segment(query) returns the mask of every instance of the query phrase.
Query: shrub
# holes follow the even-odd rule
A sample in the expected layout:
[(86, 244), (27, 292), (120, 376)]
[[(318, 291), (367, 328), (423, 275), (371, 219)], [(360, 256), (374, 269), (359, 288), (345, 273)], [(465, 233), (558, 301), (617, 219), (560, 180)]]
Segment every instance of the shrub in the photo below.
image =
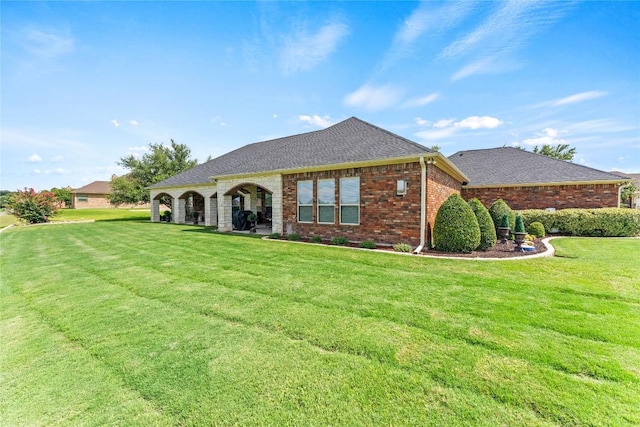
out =
[(270, 239), (280, 239), (281, 237), (281, 233), (280, 233), (274, 232), (276, 233), (271, 233), (269, 236)]
[(330, 242), (331, 245), (346, 246), (349, 242), (347, 238), (343, 236), (337, 236), (333, 238), (332, 238)]
[(402, 252), (406, 253), (411, 252), (413, 248), (412, 247), (411, 245), (404, 243), (400, 242), (402, 243), (395, 244), (393, 247), (396, 252)]
[(509, 224), (514, 226), (515, 222), (515, 213), (502, 199), (498, 199), (492, 204), (488, 210), (496, 226), (496, 232), (501, 223), (504, 213), (508, 214)]
[(517, 213), (516, 217), (514, 231), (516, 233), (525, 233), (525, 228), (523, 219), (521, 215)]
[(297, 233), (292, 233), (288, 235), (287, 238), (290, 241), (300, 241), (301, 239), (301, 235)]
[(545, 237), (546, 233), (545, 232), (545, 228), (543, 224), (537, 221), (530, 223), (527, 229), (528, 234), (532, 235), (536, 237), (541, 238)]
[(504, 213), (500, 221), (499, 228), (510, 228), (509, 214), (508, 213)]
[(322, 243), (323, 240), (322, 239), (320, 236), (312, 236), (309, 240), (310, 243)]
[(37, 192), (32, 188), (20, 190), (12, 195), (7, 205), (7, 211), (18, 218), (32, 224), (49, 222), (50, 217), (54, 216), (57, 212), (58, 208), (58, 200), (54, 193), (45, 191)]
[(488, 211), (480, 201), (476, 198), (469, 200), (468, 203), (476, 216), (480, 229), (480, 245), (475, 249), (485, 251), (494, 246), (497, 242), (496, 229), (494, 222)]
[(471, 252), (480, 245), (480, 228), (476, 216), (472, 210), (459, 194), (453, 193), (441, 206), (437, 213), (433, 230), (434, 246), (436, 250), (448, 252)]
[(374, 249), (376, 248), (376, 244), (375, 243), (373, 240), (363, 240), (359, 245), (360, 248), (370, 249)]
[(565, 209), (552, 212), (541, 210), (525, 210), (520, 212), (524, 219), (525, 223), (541, 222), (547, 231), (556, 230), (561, 234), (577, 236), (624, 237), (631, 237), (640, 235), (640, 211), (633, 209), (611, 208), (600, 208), (598, 209)]

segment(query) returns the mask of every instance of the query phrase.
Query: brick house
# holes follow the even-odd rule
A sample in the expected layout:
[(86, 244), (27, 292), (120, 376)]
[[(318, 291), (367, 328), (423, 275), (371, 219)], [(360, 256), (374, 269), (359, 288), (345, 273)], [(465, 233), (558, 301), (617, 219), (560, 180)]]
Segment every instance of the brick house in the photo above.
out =
[(372, 240), (382, 244), (408, 243), (415, 247), (427, 245), (438, 208), (451, 193), (459, 193), (467, 178), (457, 167), (442, 154), (356, 118), (350, 118), (325, 129), (247, 145), (149, 187), (152, 203), (152, 222), (161, 221), (160, 206), (164, 196), (172, 199), (172, 223), (188, 223), (194, 215), (206, 225), (216, 225), (220, 231), (231, 231), (234, 227), (234, 215), (241, 211), (252, 211), (269, 223), (272, 231), (286, 234), (298, 233), (305, 237), (318, 236), (327, 239), (337, 236), (345, 236), (352, 241)]
[(71, 208), (78, 209), (110, 208), (112, 207), (109, 202), (108, 197), (111, 191), (111, 186), (109, 181), (95, 181), (77, 189), (72, 189), (72, 197)]
[(511, 147), (462, 151), (449, 156), (449, 160), (469, 178), (468, 183), (461, 188), (461, 196), (466, 200), (477, 198), (487, 207), (501, 197), (510, 207), (517, 210), (526, 209), (546, 209), (619, 207), (620, 193), (621, 187), (629, 182), (630, 178)]

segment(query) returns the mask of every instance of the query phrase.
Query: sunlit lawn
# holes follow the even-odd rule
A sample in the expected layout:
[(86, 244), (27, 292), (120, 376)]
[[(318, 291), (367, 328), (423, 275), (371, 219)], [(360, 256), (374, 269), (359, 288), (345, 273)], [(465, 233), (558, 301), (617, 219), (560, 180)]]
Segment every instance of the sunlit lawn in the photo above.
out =
[(0, 425), (373, 425), (640, 425), (640, 239), (558, 239), (556, 258), (498, 262), (433, 259), (255, 239), (213, 233), (198, 227), (150, 223), (144, 220), (12, 228), (1, 234), (1, 290)]
[(52, 222), (76, 221), (89, 220), (94, 220), (98, 221), (103, 220), (150, 220), (150, 211), (148, 208), (144, 209), (63, 209), (59, 210), (57, 215), (52, 218)]

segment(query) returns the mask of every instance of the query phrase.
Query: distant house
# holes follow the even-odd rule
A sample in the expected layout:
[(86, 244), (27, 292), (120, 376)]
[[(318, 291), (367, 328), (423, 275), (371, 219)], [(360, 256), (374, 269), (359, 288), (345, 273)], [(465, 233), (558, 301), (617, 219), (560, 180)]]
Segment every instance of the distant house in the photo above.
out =
[(356, 118), (351, 118), (324, 129), (247, 145), (149, 187), (152, 203), (152, 221), (160, 221), (161, 202), (165, 196), (172, 199), (172, 222), (185, 224), (193, 214), (207, 225), (217, 225), (221, 231), (233, 231), (236, 212), (251, 211), (269, 222), (273, 232), (319, 237), (325, 239), (342, 236), (354, 241), (372, 239), (379, 243), (393, 244), (403, 242), (416, 246), (426, 245), (439, 207), (453, 193), (459, 193), (462, 183), (469, 180), (442, 154)]
[(112, 207), (108, 200), (108, 196), (111, 191), (111, 186), (109, 181), (95, 181), (77, 189), (72, 190), (72, 203), (71, 207), (75, 209), (98, 208), (110, 208)]
[(634, 183), (637, 189), (629, 202), (628, 207), (635, 209), (640, 209), (640, 173), (633, 173), (627, 174), (620, 172), (616, 171), (612, 171), (611, 173), (623, 177), (629, 177), (632, 183)]
[(461, 151), (449, 156), (449, 160), (469, 178), (468, 183), (461, 188), (461, 195), (466, 200), (477, 197), (486, 207), (501, 197), (512, 209), (546, 209), (619, 207), (620, 188), (630, 181), (629, 177), (606, 172), (512, 147), (498, 148)]

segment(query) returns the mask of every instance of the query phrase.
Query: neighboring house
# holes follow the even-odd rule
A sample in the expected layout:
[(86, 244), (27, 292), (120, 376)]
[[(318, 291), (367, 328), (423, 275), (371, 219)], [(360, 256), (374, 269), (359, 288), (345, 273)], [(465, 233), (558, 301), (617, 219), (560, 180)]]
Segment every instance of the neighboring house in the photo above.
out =
[(630, 181), (635, 184), (637, 190), (635, 192), (630, 201), (631, 202), (625, 205), (634, 209), (640, 209), (640, 173), (633, 173), (627, 174), (617, 171), (613, 171), (610, 173), (623, 177), (628, 177), (632, 180)]
[(71, 207), (75, 209), (96, 208), (110, 208), (112, 207), (109, 202), (108, 197), (111, 191), (111, 186), (109, 181), (95, 181), (80, 188), (72, 190), (72, 203)]
[(546, 209), (619, 207), (619, 196), (621, 187), (630, 181), (629, 177), (623, 177), (603, 171), (511, 147), (462, 151), (449, 156), (449, 160), (469, 178), (468, 183), (462, 187), (461, 194), (464, 199), (478, 198), (486, 207), (501, 197), (512, 209)]
[(152, 222), (160, 221), (161, 198), (168, 196), (172, 199), (172, 222), (184, 224), (195, 210), (206, 225), (217, 225), (220, 231), (232, 231), (233, 212), (249, 210), (271, 221), (273, 232), (330, 238), (342, 235), (353, 241), (372, 239), (378, 243), (389, 244), (405, 242), (414, 246), (427, 245), (438, 208), (452, 193), (458, 193), (468, 178), (442, 154), (356, 118), (350, 118), (325, 129), (247, 145), (182, 173), (150, 186), (152, 205)]

